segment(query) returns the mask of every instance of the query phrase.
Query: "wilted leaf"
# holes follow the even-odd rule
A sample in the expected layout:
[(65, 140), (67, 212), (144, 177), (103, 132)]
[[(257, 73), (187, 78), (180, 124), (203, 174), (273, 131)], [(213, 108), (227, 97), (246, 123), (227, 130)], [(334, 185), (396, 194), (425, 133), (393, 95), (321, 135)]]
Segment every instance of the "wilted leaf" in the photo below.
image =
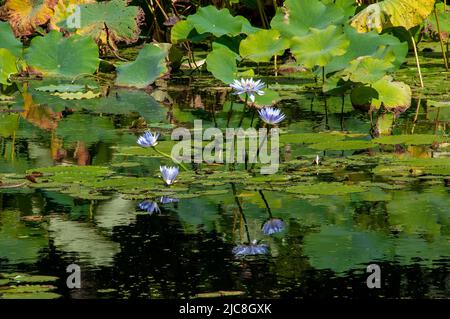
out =
[(116, 85), (123, 86), (128, 86), (140, 88), (145, 88), (152, 84), (157, 79), (167, 72), (166, 59), (169, 53), (170, 45), (168, 44), (161, 45), (151, 44), (146, 44), (139, 53), (135, 61), (122, 64), (117, 67), (117, 72)]
[[(140, 25), (143, 14), (142, 10), (136, 6), (127, 6), (127, 1), (119, 0), (111, 0), (102, 2), (80, 5), (81, 27), (76, 32), (80, 35), (85, 35), (93, 37), (99, 43), (107, 44), (107, 36), (110, 45), (121, 41), (128, 43), (132, 43), (138, 40), (140, 32)], [(63, 21), (58, 25), (62, 26)]]
[(32, 41), (27, 53), (25, 54), (25, 58), (28, 64), (32, 67), (45, 75), (65, 77), (73, 77), (83, 73), (91, 74), (96, 71), (99, 63), (98, 54), (98, 48), (94, 41), (88, 37), (83, 37), (75, 35), (65, 39), (60, 32), (52, 31), (44, 37), (35, 37)]
[(53, 9), (59, 0), (7, 0), (3, 8), (3, 13), (1, 17), (9, 21), (13, 29), (16, 36), (24, 36), (33, 34), (36, 27), (45, 24), (53, 14)]
[(434, 7), (435, 0), (385, 0), (370, 5), (355, 16), (351, 21), (351, 25), (356, 28), (360, 32), (367, 32), (373, 30), (380, 32), (384, 29), (392, 27), (402, 27), (409, 29), (422, 23), (425, 18), (431, 13)]

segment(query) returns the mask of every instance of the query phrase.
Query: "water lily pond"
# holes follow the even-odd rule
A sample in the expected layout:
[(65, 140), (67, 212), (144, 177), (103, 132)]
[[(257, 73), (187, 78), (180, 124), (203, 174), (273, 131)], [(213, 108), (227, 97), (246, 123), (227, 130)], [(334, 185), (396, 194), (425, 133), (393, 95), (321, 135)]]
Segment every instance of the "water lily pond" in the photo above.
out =
[[(401, 61), (366, 52), (340, 59), (349, 45), (335, 44), (325, 65), (312, 56), (298, 64), (278, 53), (289, 47), (280, 35), (287, 31), (281, 28), (273, 47), (265, 47), (268, 58), (252, 58), (248, 63), (228, 65), (229, 54), (216, 47), (210, 54), (205, 48), (199, 49), (168, 78), (165, 67), (151, 80), (139, 78), (139, 65), (119, 65), (117, 78), (102, 64), (97, 76), (42, 77), (9, 72), (0, 95), (0, 298), (211, 298), (215, 297), (298, 298), (450, 298), (450, 139), (449, 135), (450, 99), (449, 73), (444, 70), (439, 42), (425, 41), (418, 45), (424, 88), (420, 83), (414, 51)], [(176, 128), (185, 128), (194, 133), (194, 121), (201, 120), (202, 128), (277, 128), (278, 145), (279, 165), (273, 174), (261, 174), (262, 163), (211, 163), (174, 160), (170, 155), (177, 142), (170, 137)], [(153, 63), (157, 46), (148, 46), (140, 51), (134, 47), (117, 51), (126, 59)], [(368, 265), (377, 264), (381, 271), (381, 288), (367, 287)], [(49, 68), (36, 60), (44, 49), (32, 42), (26, 61), (41, 71)], [(81, 288), (68, 287), (69, 265), (80, 266)], [(357, 37), (350, 29), (339, 30), (323, 26), (330, 38)], [(290, 48), (294, 56), (301, 55), (312, 39), (302, 39)], [(400, 44), (374, 33), (371, 40)], [(181, 39), (192, 39), (183, 32), (184, 23), (175, 34)], [(273, 17), (271, 33), (283, 21)], [(52, 30), (46, 37), (60, 38), (62, 34)], [(367, 101), (367, 90), (374, 90), (377, 95)], [(353, 66), (340, 71), (346, 58)], [(275, 75), (272, 57), (279, 55)], [(248, 42), (250, 55), (260, 56)], [(196, 37), (202, 37), (201, 25), (196, 26)], [(221, 31), (213, 28), (210, 32), (219, 39)], [(353, 83), (338, 94), (328, 93)], [(232, 82), (244, 78), (261, 82)], [(335, 82), (330, 73), (341, 72)], [(181, 22), (197, 23), (195, 17)], [(382, 65), (388, 61), (395, 71)], [(319, 64), (318, 73), (309, 71)], [(253, 91), (244, 91), (254, 84)]]

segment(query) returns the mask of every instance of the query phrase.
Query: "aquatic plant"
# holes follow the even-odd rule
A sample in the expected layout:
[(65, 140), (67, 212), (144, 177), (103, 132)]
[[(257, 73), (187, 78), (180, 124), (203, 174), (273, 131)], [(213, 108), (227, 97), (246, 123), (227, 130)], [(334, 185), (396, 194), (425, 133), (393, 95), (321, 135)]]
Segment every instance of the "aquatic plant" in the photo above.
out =
[(177, 177), (179, 173), (179, 171), (178, 167), (173, 166), (175, 167), (160, 166), (160, 171), (162, 175), (161, 177), (168, 186), (172, 185), (176, 180)]
[(143, 147), (153, 147), (157, 145), (158, 143), (158, 139), (160, 135), (160, 133), (156, 133), (154, 134), (149, 131), (146, 131), (143, 135), (138, 138), (137, 143), (138, 144)]
[(264, 107), (263, 109), (259, 110), (258, 111), (260, 118), (266, 123), (270, 125), (276, 125), (278, 124), (285, 119), (286, 115), (279, 109), (271, 107)]
[(255, 102), (255, 94), (260, 95), (264, 95), (265, 93), (262, 89), (264, 88), (265, 84), (265, 83), (260, 80), (254, 81), (253, 78), (247, 79), (243, 79), (239, 80), (234, 80), (232, 84), (230, 84), (230, 87), (234, 89), (236, 91), (235, 94), (240, 95), (238, 96), (245, 94), (245, 99), (249, 98), (252, 102)]

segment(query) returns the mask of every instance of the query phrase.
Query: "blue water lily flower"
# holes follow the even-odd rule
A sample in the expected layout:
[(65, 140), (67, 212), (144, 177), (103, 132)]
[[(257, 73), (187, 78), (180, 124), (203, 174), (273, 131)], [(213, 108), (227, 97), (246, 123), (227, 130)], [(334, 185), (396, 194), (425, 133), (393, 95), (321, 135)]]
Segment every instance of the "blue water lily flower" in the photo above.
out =
[(160, 171), (162, 175), (162, 179), (164, 180), (167, 185), (171, 185), (174, 183), (179, 172), (179, 171), (178, 167), (173, 166), (175, 167), (160, 166)]
[(249, 256), (258, 255), (263, 255), (268, 253), (269, 249), (268, 245), (262, 244), (258, 244), (256, 240), (254, 240), (251, 244), (247, 245), (239, 245), (233, 248), (232, 253), (237, 257)]
[(161, 213), (161, 211), (157, 203), (153, 201), (144, 201), (138, 204), (139, 208), (146, 211), (151, 215), (155, 212), (160, 213)]
[(254, 102), (255, 100), (255, 94), (262, 95), (266, 94), (262, 90), (266, 84), (260, 80), (254, 81), (253, 78), (249, 79), (245, 79), (241, 78), (241, 80), (234, 80), (234, 82), (229, 86), (231, 87), (235, 90), (237, 95), (247, 94), (251, 101)]
[(160, 133), (156, 133), (154, 134), (149, 131), (146, 131), (143, 135), (138, 138), (137, 143), (138, 144), (143, 147), (153, 147), (157, 145), (159, 136), (160, 136)]
[(266, 123), (271, 125), (275, 125), (279, 123), (285, 119), (286, 115), (279, 110), (279, 109), (271, 107), (264, 107), (264, 108), (258, 111), (260, 118)]
[(284, 229), (285, 225), (284, 221), (278, 218), (271, 218), (265, 222), (262, 228), (263, 233), (266, 235), (273, 235), (271, 234), (282, 232)]

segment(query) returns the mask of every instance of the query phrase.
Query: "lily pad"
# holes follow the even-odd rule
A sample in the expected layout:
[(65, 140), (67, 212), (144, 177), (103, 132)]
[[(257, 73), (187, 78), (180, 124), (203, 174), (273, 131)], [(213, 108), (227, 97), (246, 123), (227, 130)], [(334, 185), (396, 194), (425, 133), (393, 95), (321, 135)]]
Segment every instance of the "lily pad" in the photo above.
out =
[(389, 144), (394, 145), (398, 144), (415, 145), (431, 145), (434, 143), (441, 143), (449, 140), (447, 137), (429, 134), (415, 134), (411, 135), (397, 135), (385, 136), (373, 139), (373, 143), (384, 144)]
[(364, 140), (343, 140), (339, 141), (335, 141), (323, 142), (310, 145), (308, 147), (318, 150), (350, 150), (363, 149), (372, 148), (376, 146), (375, 142)]
[(358, 185), (351, 185), (339, 183), (326, 183), (320, 182), (322, 183), (300, 185), (292, 186), (286, 188), (286, 191), (290, 193), (306, 195), (344, 195), (354, 193), (358, 193), (367, 191), (366, 187)]

